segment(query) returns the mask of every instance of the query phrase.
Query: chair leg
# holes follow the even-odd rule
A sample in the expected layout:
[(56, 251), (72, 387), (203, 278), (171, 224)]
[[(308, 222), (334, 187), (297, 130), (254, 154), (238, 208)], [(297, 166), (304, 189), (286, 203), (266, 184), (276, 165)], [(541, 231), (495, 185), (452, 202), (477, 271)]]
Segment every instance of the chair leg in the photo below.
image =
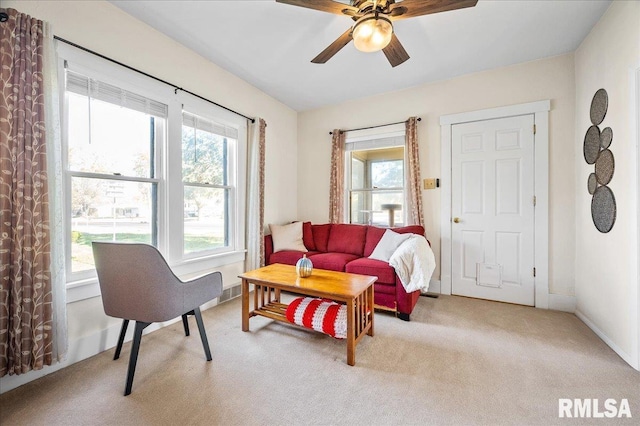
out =
[(183, 315), (182, 316), (182, 320), (184, 328), (185, 334), (186, 336), (190, 336), (190, 332), (189, 327), (187, 315), (189, 314), (185, 314)]
[(114, 357), (113, 359), (116, 360), (119, 358), (123, 344), (125, 336), (128, 326), (129, 320), (125, 319), (124, 318), (122, 325), (121, 330), (118, 341)]
[(129, 364), (128, 369), (126, 386), (124, 395), (126, 396), (130, 394), (131, 392), (132, 385), (135, 372), (138, 354), (143, 330), (151, 323), (136, 321), (135, 327), (134, 338), (130, 356)]
[(196, 319), (202, 342), (207, 362), (212, 360), (212, 358), (204, 325), (202, 318), (200, 309), (196, 308), (193, 312)]

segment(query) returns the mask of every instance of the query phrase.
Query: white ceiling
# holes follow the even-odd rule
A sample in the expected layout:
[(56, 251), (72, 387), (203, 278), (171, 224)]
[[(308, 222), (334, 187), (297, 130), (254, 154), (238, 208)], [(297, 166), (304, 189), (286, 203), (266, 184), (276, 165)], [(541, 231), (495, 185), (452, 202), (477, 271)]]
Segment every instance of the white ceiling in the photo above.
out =
[(353, 22), (350, 18), (279, 3), (273, 0), (191, 1), (113, 1), (113, 4), (296, 110), (303, 111), (375, 94), (387, 92), (470, 73), (566, 53), (574, 51), (609, 6), (611, 0), (502, 0), (496, 1), (480, 0), (475, 7), (402, 20), (394, 23), (394, 31), (412, 58), (395, 68), (390, 66), (382, 52), (361, 53), (350, 43), (325, 64), (313, 64), (309, 61), (343, 33)]

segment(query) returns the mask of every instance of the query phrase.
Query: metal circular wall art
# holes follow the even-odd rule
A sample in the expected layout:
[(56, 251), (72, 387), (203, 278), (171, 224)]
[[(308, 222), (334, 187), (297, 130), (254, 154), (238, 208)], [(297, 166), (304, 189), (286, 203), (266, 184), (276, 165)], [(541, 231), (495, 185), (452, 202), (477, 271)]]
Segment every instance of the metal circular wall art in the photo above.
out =
[(613, 133), (611, 127), (607, 127), (602, 130), (602, 131), (600, 135), (600, 142), (602, 149), (608, 149), (611, 144), (613, 137)]
[(601, 142), (601, 137), (599, 128), (595, 125), (592, 125), (587, 131), (585, 135), (583, 149), (585, 161), (589, 164), (594, 164), (596, 161), (600, 152)]
[(613, 154), (610, 150), (606, 149), (601, 152), (595, 164), (595, 173), (597, 181), (600, 185), (607, 185), (611, 180), (613, 176), (615, 166)]
[(588, 178), (588, 180), (587, 185), (589, 194), (593, 195), (595, 192), (598, 186), (596, 175), (595, 173), (591, 173)]
[(608, 105), (608, 95), (605, 89), (599, 89), (592, 99), (590, 111), (590, 118), (593, 125), (589, 127), (585, 135), (583, 146), (583, 153), (585, 161), (590, 165), (594, 164), (594, 172), (588, 176), (587, 185), (588, 192), (592, 195), (591, 212), (593, 222), (597, 230), (603, 233), (609, 233), (615, 224), (617, 210), (614, 193), (607, 185), (611, 182), (615, 169), (615, 162), (613, 153), (609, 148), (613, 139), (613, 132), (611, 128), (606, 126), (601, 132), (599, 126), (603, 121), (607, 113)]
[(590, 113), (590, 117), (592, 124), (596, 126), (601, 124), (604, 119), (607, 112), (608, 106), (608, 95), (605, 89), (599, 89), (595, 94), (592, 100), (591, 104)]
[(606, 186), (599, 186), (593, 195), (591, 206), (591, 211), (594, 224), (598, 231), (604, 233), (608, 233), (612, 228), (616, 219), (616, 204), (615, 197), (611, 189)]

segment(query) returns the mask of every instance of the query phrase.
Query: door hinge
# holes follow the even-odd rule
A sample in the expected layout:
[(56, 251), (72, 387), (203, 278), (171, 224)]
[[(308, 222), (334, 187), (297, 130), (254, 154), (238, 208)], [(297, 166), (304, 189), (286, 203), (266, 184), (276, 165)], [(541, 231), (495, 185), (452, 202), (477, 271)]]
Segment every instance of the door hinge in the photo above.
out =
[(537, 202), (537, 200), (536, 196), (533, 196), (533, 206), (536, 206)]
[(534, 124), (533, 127), (533, 133), (535, 136), (537, 129), (536, 124)]
[(536, 269), (534, 266), (533, 271), (533, 277), (536, 277)]

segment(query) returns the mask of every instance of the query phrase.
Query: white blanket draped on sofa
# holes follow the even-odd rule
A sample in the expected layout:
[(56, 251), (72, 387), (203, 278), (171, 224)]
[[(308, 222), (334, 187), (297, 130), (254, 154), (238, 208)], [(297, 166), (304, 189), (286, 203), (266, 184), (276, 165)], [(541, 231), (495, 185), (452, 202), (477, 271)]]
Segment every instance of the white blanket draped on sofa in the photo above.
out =
[(413, 235), (397, 248), (389, 260), (389, 264), (394, 268), (404, 287), (408, 294), (417, 290), (424, 292), (428, 290), (431, 277), (435, 269), (436, 265), (434, 254), (428, 242), (423, 236)]

